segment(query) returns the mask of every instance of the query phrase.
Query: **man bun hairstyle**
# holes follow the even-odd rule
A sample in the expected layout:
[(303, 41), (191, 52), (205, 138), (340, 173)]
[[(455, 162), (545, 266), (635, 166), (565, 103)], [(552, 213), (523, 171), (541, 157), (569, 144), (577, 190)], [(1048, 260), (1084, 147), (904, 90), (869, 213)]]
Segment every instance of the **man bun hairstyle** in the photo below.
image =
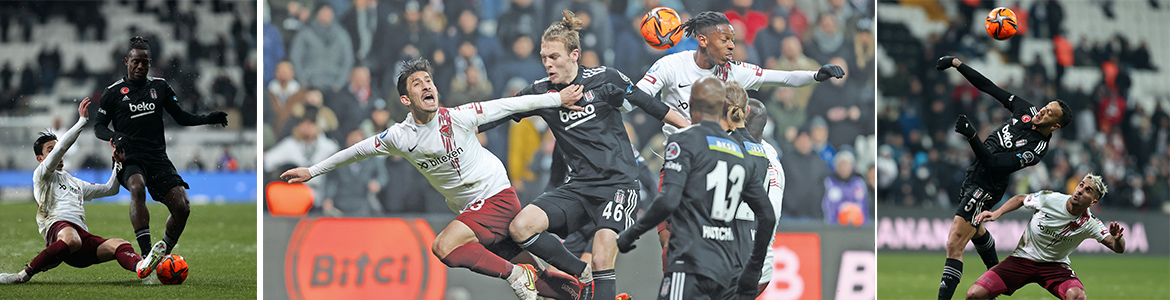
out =
[(149, 40), (141, 36), (135, 36), (130, 39), (130, 50), (137, 49), (150, 51)]
[(407, 95), (407, 90), (406, 83), (409, 76), (417, 72), (427, 72), (428, 74), (433, 73), (429, 64), (429, 61), (424, 58), (418, 57), (403, 62), (402, 69), (398, 72), (397, 87), (399, 95)]
[(45, 131), (39, 132), (39, 136), (35, 141), (33, 147), (34, 154), (38, 156), (46, 154), (43, 151), (43, 145), (50, 141), (55, 141), (59, 138), (49, 130), (47, 128)]
[(720, 25), (729, 25), (731, 24), (728, 18), (722, 12), (706, 11), (685, 22), (682, 26), (686, 37), (694, 38), (706, 31), (709, 28)]
[(551, 24), (542, 35), (541, 41), (559, 41), (564, 44), (568, 52), (580, 49), (580, 43), (578, 30), (584, 28), (584, 22), (571, 11), (567, 10), (562, 10), (563, 17), (561, 21)]
[(730, 81), (725, 83), (725, 88), (727, 95), (727, 102), (724, 108), (724, 113), (732, 123), (737, 123), (744, 122), (747, 114), (748, 97), (743, 87), (738, 82)]

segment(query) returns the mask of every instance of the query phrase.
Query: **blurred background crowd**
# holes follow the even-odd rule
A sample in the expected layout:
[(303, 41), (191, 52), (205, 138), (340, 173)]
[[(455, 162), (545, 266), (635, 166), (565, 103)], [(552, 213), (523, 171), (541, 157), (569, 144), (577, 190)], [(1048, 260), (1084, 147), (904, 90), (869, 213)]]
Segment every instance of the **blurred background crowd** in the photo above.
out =
[[(881, 35), (877, 47), (879, 68), (878, 149), (878, 198), (887, 205), (949, 208), (956, 204), (959, 187), (973, 156), (969, 145), (953, 130), (956, 117), (965, 113), (979, 129), (979, 137), (984, 138), (1012, 116), (1001, 104), (970, 85), (958, 72), (934, 70), (935, 61), (944, 54), (957, 56), (1003, 88), (1037, 105), (1060, 98), (1070, 105), (1073, 123), (1053, 133), (1048, 152), (1040, 164), (1015, 173), (1005, 197), (1042, 190), (1070, 193), (1087, 172), (1103, 175), (1111, 190), (1098, 209), (1125, 209), (1170, 212), (1170, 157), (1166, 151), (1170, 141), (1170, 74), (1163, 59), (1170, 50), (1170, 37), (1157, 31), (1170, 26), (1170, 19), (1164, 18), (1167, 10), (1155, 1), (1077, 1), (1073, 3), (1055, 0), (1017, 1), (966, 0), (962, 1), (879, 1)], [(995, 41), (987, 35), (980, 21), (996, 6), (1012, 8), (1019, 20), (1019, 32), (1009, 41)]]
[[(229, 114), (229, 127), (209, 126), (181, 127), (166, 114), (168, 155), (180, 172), (253, 172), (258, 169), (255, 154), (257, 44), (256, 39), (256, 8), (245, 2), (217, 0), (173, 1), (122, 1), (0, 1), (0, 79), (0, 139), (7, 142), (0, 144), (0, 193), (8, 200), (17, 198), (9, 190), (32, 189), (26, 173), (38, 165), (30, 148), (38, 132), (48, 129), (60, 136), (77, 121), (77, 106), (81, 99), (88, 97), (94, 100), (90, 116), (96, 114), (98, 99), (105, 88), (126, 75), (123, 59), (129, 50), (131, 36), (144, 36), (150, 41), (152, 60), (150, 76), (164, 78), (175, 91), (184, 110), (198, 115), (221, 109)], [(109, 144), (95, 138), (90, 123), (65, 158), (66, 169), (71, 171), (100, 170), (104, 179), (110, 166)]]
[[(853, 203), (864, 211), (860, 223), (872, 219), (876, 143), (874, 123), (874, 2), (849, 0), (743, 0), (721, 1), (687, 0), (553, 0), (420, 1), (412, 0), (264, 0), (264, 116), (265, 182), (274, 181), (279, 173), (294, 166), (309, 166), (404, 119), (408, 109), (399, 102), (394, 82), (402, 60), (421, 56), (430, 60), (443, 106), (450, 107), (512, 95), (546, 74), (538, 56), (540, 36), (548, 25), (561, 19), (561, 10), (570, 10), (583, 20), (581, 65), (616, 67), (636, 82), (660, 56), (698, 48), (691, 38), (664, 52), (648, 47), (637, 32), (644, 12), (659, 5), (674, 8), (686, 19), (703, 11), (723, 11), (734, 25), (737, 37), (734, 59), (778, 70), (817, 70), (821, 64), (838, 64), (846, 69), (848, 77), (802, 88), (769, 88), (748, 94), (765, 102), (771, 121), (764, 138), (780, 149), (788, 178), (783, 220), (838, 223), (838, 215), (824, 215), (826, 199)], [(391, 213), (447, 212), (443, 199), (410, 164), (398, 157), (376, 158), (341, 168), (309, 183), (316, 195), (315, 211), (330, 215), (363, 216)], [(541, 120), (532, 118), (481, 134), (481, 142), (503, 161), (524, 204), (544, 191), (552, 152), (553, 137)], [(640, 112), (625, 114), (633, 144), (655, 174), (661, 165), (661, 123)], [(845, 187), (864, 183), (868, 188), (859, 193), (845, 192)]]

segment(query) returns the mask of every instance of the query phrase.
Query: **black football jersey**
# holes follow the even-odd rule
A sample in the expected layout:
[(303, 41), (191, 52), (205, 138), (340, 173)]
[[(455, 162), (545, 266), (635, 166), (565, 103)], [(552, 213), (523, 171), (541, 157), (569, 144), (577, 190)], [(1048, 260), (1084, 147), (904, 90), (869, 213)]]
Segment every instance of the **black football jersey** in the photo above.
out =
[(753, 173), (754, 164), (740, 141), (723, 131), (716, 122), (703, 122), (683, 129), (669, 137), (664, 154), (665, 161), (662, 172), (663, 186), (675, 186), (683, 188), (681, 203), (669, 218), (672, 225), (671, 237), (668, 243), (666, 272), (678, 272), (697, 273), (717, 281), (727, 287), (733, 284), (732, 280), (740, 275), (745, 265), (746, 257), (751, 254), (750, 238), (739, 234), (736, 217), (741, 201), (768, 201), (760, 183), (762, 175)]
[[(570, 84), (582, 84), (584, 96), (575, 104), (582, 107), (585, 111), (575, 111), (560, 107), (540, 109), (511, 115), (511, 119), (518, 122), (522, 118), (535, 115), (542, 117), (556, 137), (556, 148), (563, 157), (568, 169), (565, 185), (611, 186), (621, 188), (635, 188), (637, 172), (628, 136), (625, 130), (620, 109), (627, 98), (620, 94), (607, 96), (598, 89), (607, 83), (612, 83), (621, 88), (631, 89), (634, 84), (618, 70), (602, 66), (597, 68), (579, 67), (577, 76)], [(553, 83), (546, 77), (521, 91), (518, 95), (554, 93), (568, 86)], [(493, 123), (480, 126), (480, 131), (488, 130), (499, 123)], [(661, 104), (651, 100), (649, 104), (632, 102), (640, 107), (644, 105)]]
[[(742, 145), (748, 166), (749, 177), (754, 179), (746, 184), (755, 184), (763, 187), (765, 184), (769, 163), (763, 146), (756, 141), (745, 128), (738, 128), (728, 134)], [(737, 252), (745, 266), (748, 262), (754, 242), (754, 238), (757, 224), (754, 213), (749, 206), (747, 202), (741, 202), (736, 213), (736, 233), (739, 238), (741, 250)]]
[[(166, 138), (164, 133), (163, 112), (169, 113), (179, 125), (191, 126), (204, 124), (204, 116), (187, 113), (182, 109), (174, 92), (167, 82), (163, 78), (147, 77), (144, 81), (136, 82), (124, 78), (107, 87), (98, 102), (99, 108), (95, 117), (95, 135), (101, 140), (109, 140), (117, 135), (125, 135), (130, 139), (128, 151), (140, 153), (166, 151)], [(110, 132), (109, 125), (112, 121), (114, 130)]]
[(1037, 164), (1046, 153), (1050, 136), (1045, 136), (1032, 128), (1032, 119), (1040, 109), (1026, 100), (1011, 94), (1006, 101), (1002, 101), (1005, 107), (1013, 112), (1012, 117), (985, 139), (983, 145), (993, 155), (1003, 153), (1011, 153), (1016, 156), (1018, 164), (1014, 164), (1000, 168), (993, 168), (976, 159), (967, 169), (966, 179), (990, 191), (993, 199), (1000, 199), (1007, 188), (1010, 175), (1014, 172), (1029, 166)]

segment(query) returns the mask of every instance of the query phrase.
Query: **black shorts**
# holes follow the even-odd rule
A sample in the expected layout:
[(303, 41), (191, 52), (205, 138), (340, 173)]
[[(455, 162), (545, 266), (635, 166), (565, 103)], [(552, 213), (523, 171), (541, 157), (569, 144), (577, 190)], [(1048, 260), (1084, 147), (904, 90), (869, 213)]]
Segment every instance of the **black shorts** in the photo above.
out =
[(662, 281), (657, 299), (662, 300), (680, 300), (685, 299), (690, 300), (737, 299), (734, 286), (723, 286), (718, 282), (705, 276), (693, 273), (675, 272), (666, 273)]
[(608, 228), (619, 233), (635, 223), (635, 212), (639, 199), (639, 190), (635, 188), (591, 187), (583, 187), (570, 184), (558, 187), (537, 197), (532, 203), (544, 211), (549, 220), (549, 226), (548, 231), (562, 237), (568, 237), (570, 233), (575, 232), (589, 225), (594, 225), (597, 229)]
[(956, 215), (961, 217), (970, 223), (980, 212), (989, 210), (997, 204), (1002, 196), (1003, 192), (990, 191), (975, 184), (964, 181), (961, 190), (959, 206), (957, 210)]
[(578, 257), (586, 253), (591, 253), (593, 245), (593, 238), (597, 228), (594, 224), (588, 224), (587, 225), (565, 237), (562, 242), (569, 251)]
[(121, 185), (129, 190), (127, 183), (131, 175), (138, 174), (142, 175), (149, 193), (154, 200), (161, 202), (169, 191), (177, 186), (182, 186), (189, 190), (189, 185), (178, 175), (174, 166), (165, 153), (135, 153), (133, 154), (128, 154), (126, 158), (122, 163), (123, 167), (118, 173), (118, 177)]

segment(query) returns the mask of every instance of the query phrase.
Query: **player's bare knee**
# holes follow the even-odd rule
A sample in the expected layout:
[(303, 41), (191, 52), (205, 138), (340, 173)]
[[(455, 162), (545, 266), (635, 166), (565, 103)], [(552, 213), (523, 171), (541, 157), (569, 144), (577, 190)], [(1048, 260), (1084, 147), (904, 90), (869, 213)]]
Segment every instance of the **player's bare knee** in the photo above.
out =
[(986, 290), (977, 285), (973, 285), (966, 293), (966, 300), (982, 300), (988, 298), (988, 294)]
[(1068, 289), (1065, 293), (1064, 300), (1086, 300), (1087, 297), (1083, 289), (1078, 288), (1074, 287)]
[(82, 241), (77, 235), (73, 234), (74, 235), (67, 235), (64, 237), (59, 236), (57, 240), (63, 241), (68, 247), (71, 252), (76, 251), (80, 249), (82, 245)]
[(527, 239), (538, 232), (535, 231), (536, 226), (536, 222), (528, 218), (516, 217), (509, 225), (509, 231), (513, 239), (519, 242)]

